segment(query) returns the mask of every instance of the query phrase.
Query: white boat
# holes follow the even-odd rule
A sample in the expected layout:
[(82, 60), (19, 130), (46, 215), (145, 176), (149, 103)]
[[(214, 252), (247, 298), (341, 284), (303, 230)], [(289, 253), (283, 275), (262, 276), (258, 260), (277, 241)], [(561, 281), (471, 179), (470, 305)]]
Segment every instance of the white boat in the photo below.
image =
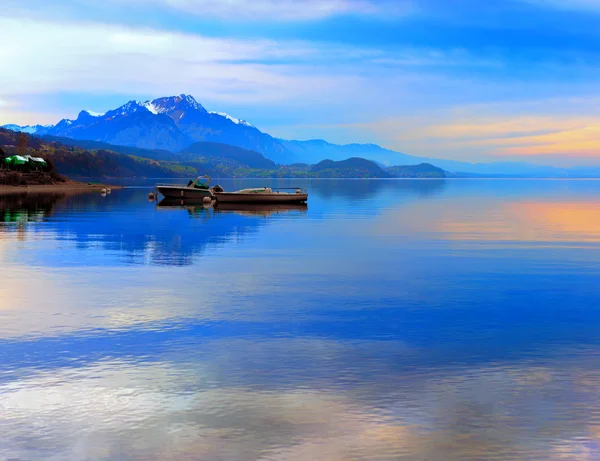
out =
[(205, 175), (203, 177), (199, 177), (194, 180), (189, 181), (188, 185), (182, 184), (166, 184), (162, 183), (156, 184), (156, 190), (166, 198), (171, 199), (198, 199), (202, 200), (205, 196), (214, 199), (213, 193), (209, 186), (211, 178)]
[(274, 190), (268, 187), (260, 188), (252, 188), (244, 189), (233, 192), (225, 192), (216, 186), (212, 191), (218, 203), (305, 203), (308, 199), (308, 195), (306, 191), (300, 188), (293, 188), (293, 192), (287, 192), (283, 190)]

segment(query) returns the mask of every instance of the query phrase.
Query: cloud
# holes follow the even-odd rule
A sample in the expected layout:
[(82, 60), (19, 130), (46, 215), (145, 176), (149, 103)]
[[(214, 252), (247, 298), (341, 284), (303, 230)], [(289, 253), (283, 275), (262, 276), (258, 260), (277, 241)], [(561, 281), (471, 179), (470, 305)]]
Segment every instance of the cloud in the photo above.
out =
[[(378, 2), (366, 0), (255, 0), (249, 1), (245, 0), (152, 0), (153, 4), (205, 17), (215, 17), (231, 21), (248, 20), (259, 20), (306, 21), (323, 19), (335, 16), (348, 15), (404, 14), (410, 10), (410, 5), (407, 1), (385, 2)], [(135, 5), (145, 3), (140, 0), (112, 0), (115, 2)]]
[(567, 166), (599, 164), (600, 157), (600, 115), (596, 110), (598, 99), (591, 97), (586, 100), (579, 98), (562, 98), (482, 104), (469, 104), (446, 107), (435, 107), (409, 115), (377, 118), (371, 121), (337, 126), (337, 130), (342, 129), (354, 132), (357, 136), (379, 138), (384, 146), (398, 151), (439, 158), (449, 158), (473, 161), (497, 161), (501, 158), (513, 160), (522, 160), (529, 157), (528, 161)]
[(531, 155), (554, 154), (564, 154), (582, 156), (600, 157), (600, 117), (576, 117), (556, 115), (536, 115), (522, 116), (517, 115), (502, 117), (481, 117), (478, 121), (474, 119), (454, 122), (443, 125), (435, 125), (423, 129), (420, 134), (464, 146), (484, 148), (489, 148), (493, 154)]
[[(153, 97), (189, 92), (210, 108), (227, 111), (281, 137), (296, 138), (322, 137), (334, 142), (374, 142), (396, 150), (431, 157), (489, 160), (498, 155), (579, 154), (594, 157), (595, 129), (570, 133), (570, 142), (553, 134), (558, 131), (577, 130), (583, 116), (571, 110), (574, 104), (555, 105), (550, 112), (541, 105), (524, 113), (523, 98), (543, 99), (555, 94), (595, 94), (595, 84), (562, 79), (561, 68), (590, 79), (597, 67), (543, 60), (527, 66), (535, 75), (519, 74), (523, 59), (501, 49), (484, 53), (465, 48), (405, 45), (394, 47), (294, 40), (220, 38), (194, 33), (93, 22), (34, 20), (30, 14), (0, 17), (0, 40), (9, 45), (0, 49), (0, 62), (9, 63), (0, 74), (0, 99), (8, 102), (0, 111), (0, 123), (54, 123), (62, 117), (73, 117), (83, 106), (101, 112), (133, 98)], [(155, 0), (171, 8), (196, 8), (196, 13), (225, 14), (217, 8), (257, 11), (271, 8), (268, 0), (250, 3), (170, 0)], [(308, 8), (311, 12), (353, 10), (383, 11), (390, 3), (312, 1)], [(280, 16), (307, 4), (300, 2), (284, 2), (273, 7)], [(81, 102), (87, 97), (99, 102), (106, 94), (112, 100), (103, 107)], [(513, 101), (509, 108), (498, 108), (496, 101)], [(65, 105), (68, 95), (80, 95), (71, 106)], [(137, 0), (108, 0), (127, 4), (135, 7)], [(484, 101), (488, 107), (467, 106)], [(54, 100), (44, 106), (44, 98)]]
[[(57, 104), (47, 109), (41, 107), (40, 96), (67, 94), (94, 95), (110, 95), (113, 99), (125, 101), (135, 97), (147, 97), (189, 92), (204, 103), (219, 108), (223, 105), (262, 107), (275, 106), (279, 114), (288, 112), (297, 118), (301, 109), (314, 120), (316, 107), (320, 108), (318, 117), (349, 117), (353, 111), (362, 113), (395, 110), (401, 101), (406, 107), (406, 95), (414, 99), (424, 86), (438, 86), (439, 79), (424, 75), (417, 67), (442, 65), (469, 58), (464, 50), (447, 53), (414, 48), (387, 52), (374, 48), (293, 40), (241, 39), (215, 38), (196, 34), (89, 22), (56, 22), (30, 19), (2, 18), (0, 22), (0, 39), (11, 45), (0, 49), (0, 61), (10, 63), (0, 75), (0, 96), (15, 101), (10, 111), (0, 112), (0, 123), (25, 123), (54, 122), (63, 116), (74, 116), (67, 112), (56, 118), (55, 113), (67, 109)], [(37, 118), (30, 116), (35, 111), (48, 113)], [(24, 106), (24, 99), (33, 100), (32, 108)], [(112, 107), (90, 107), (94, 110), (105, 110)], [(255, 119), (242, 113), (240, 118)], [(339, 110), (350, 105), (352, 111)], [(380, 62), (386, 55), (391, 60)]]
[[(90, 23), (60, 23), (2, 18), (0, 22), (0, 39), (9, 46), (0, 48), (0, 61), (11, 64), (4, 67), (0, 77), (0, 91), (7, 95), (37, 94), (63, 92), (71, 92), (139, 94), (172, 94), (178, 91), (195, 93), (199, 97), (259, 101), (263, 102), (290, 98), (296, 94), (310, 91), (316, 93), (333, 88), (344, 78), (332, 78), (306, 66), (286, 64), (285, 60), (297, 60), (324, 52), (301, 42), (278, 42), (266, 40), (230, 40), (156, 30)], [(343, 53), (341, 49), (328, 48), (332, 54)]]

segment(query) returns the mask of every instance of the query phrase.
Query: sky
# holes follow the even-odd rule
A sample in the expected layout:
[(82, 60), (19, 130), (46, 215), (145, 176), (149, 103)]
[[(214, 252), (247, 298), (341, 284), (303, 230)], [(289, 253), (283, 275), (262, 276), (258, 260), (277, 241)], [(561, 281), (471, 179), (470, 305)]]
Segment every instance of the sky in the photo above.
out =
[(145, 100), (182, 93), (191, 94), (208, 109), (230, 113), (275, 136), (291, 139), (323, 139), (337, 143), (374, 143), (408, 154), (468, 161), (523, 161), (560, 166), (600, 165), (600, 0), (250, 0), (0, 0), (0, 67), (0, 123), (55, 123), (62, 118), (74, 118), (81, 109), (103, 112), (133, 99)]

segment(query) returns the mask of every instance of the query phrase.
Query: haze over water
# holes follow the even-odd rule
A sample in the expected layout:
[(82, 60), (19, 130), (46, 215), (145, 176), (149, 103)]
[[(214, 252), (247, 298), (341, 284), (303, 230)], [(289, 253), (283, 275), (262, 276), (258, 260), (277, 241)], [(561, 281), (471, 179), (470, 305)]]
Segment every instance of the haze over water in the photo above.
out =
[[(506, 180), (296, 180), (273, 185), (306, 185), (310, 195), (308, 209), (225, 210), (202, 207), (163, 207), (147, 200), (150, 187), (112, 191), (112, 195), (0, 196), (0, 460), (322, 460), (598, 460), (600, 456), (600, 181)], [(226, 189), (265, 185), (265, 180), (222, 182)]]

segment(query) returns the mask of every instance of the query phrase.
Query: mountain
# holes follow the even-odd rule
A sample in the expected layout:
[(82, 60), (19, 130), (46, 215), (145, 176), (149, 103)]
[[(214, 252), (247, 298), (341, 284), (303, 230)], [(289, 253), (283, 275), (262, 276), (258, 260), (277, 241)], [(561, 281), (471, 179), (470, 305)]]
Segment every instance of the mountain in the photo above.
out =
[(48, 135), (44, 135), (40, 137), (47, 142), (56, 142), (68, 146), (74, 146), (89, 150), (107, 150), (122, 154), (146, 158), (156, 160), (174, 161), (179, 160), (181, 156), (165, 149), (146, 149), (134, 147), (116, 145), (100, 141), (82, 140)]
[(282, 146), (303, 163), (317, 163), (323, 159), (340, 160), (346, 159), (350, 157), (356, 157), (369, 158), (370, 160), (384, 164), (414, 164), (423, 163), (421, 158), (385, 149), (375, 144), (353, 144), (341, 145), (333, 144), (323, 140), (311, 140), (303, 141), (278, 139)]
[(211, 158), (224, 158), (234, 160), (251, 168), (262, 169), (274, 169), (278, 166), (273, 161), (268, 159), (258, 152), (224, 144), (208, 142), (199, 142), (189, 146), (182, 150), (182, 154), (193, 154), (210, 159)]
[[(434, 158), (414, 156), (384, 148), (374, 144), (358, 144), (338, 145), (322, 140), (302, 141), (278, 139), (259, 130), (249, 123), (222, 112), (209, 112), (190, 95), (183, 94), (178, 96), (165, 97), (143, 102), (132, 100), (120, 107), (102, 114), (82, 110), (75, 120), (63, 119), (54, 126), (35, 125), (31, 126), (5, 125), (7, 129), (38, 135), (43, 135), (106, 143), (134, 148), (147, 149), (160, 152), (149, 158), (166, 159), (165, 151), (177, 153), (198, 142), (226, 144), (259, 153), (278, 164), (292, 164), (296, 163), (315, 164), (324, 159), (339, 161), (354, 157), (366, 158), (381, 165), (419, 165), (425, 163), (434, 165), (458, 177), (471, 176), (568, 177), (596, 177), (600, 175), (598, 168), (578, 168), (566, 169), (516, 162), (473, 163)], [(201, 153), (205, 156), (211, 153), (205, 150)]]
[(100, 141), (120, 145), (151, 149), (163, 149), (175, 151), (190, 143), (189, 139), (182, 133), (170, 117), (163, 114), (154, 114), (137, 101), (129, 101), (128, 103), (114, 110), (109, 111), (104, 114), (93, 114), (87, 111), (81, 111), (75, 120), (62, 120), (54, 127), (48, 130), (46, 134), (77, 139)]
[(445, 170), (426, 163), (408, 166), (395, 166), (386, 168), (386, 171), (395, 177), (400, 178), (444, 178), (447, 176)]
[(227, 144), (259, 152), (280, 163), (286, 163), (290, 158), (284, 147), (277, 140), (248, 123), (222, 112), (209, 112), (191, 96), (182, 94), (178, 96), (165, 97), (143, 102), (133, 100), (116, 109), (101, 114), (85, 110), (81, 111), (75, 120), (63, 119), (54, 126), (28, 126), (8, 125), (4, 128), (39, 135), (48, 135), (75, 139), (96, 141), (119, 145), (155, 150), (160, 149), (176, 152), (196, 142), (209, 142)]
[(67, 138), (62, 138), (46, 135), (42, 137), (26, 135), (25, 147), (17, 148), (20, 132), (0, 128), (0, 154), (11, 155), (17, 153), (27, 154), (37, 157), (41, 157), (51, 162), (59, 172), (74, 178), (125, 177), (181, 177), (188, 178), (203, 174), (207, 174), (213, 177), (270, 177), (284, 174), (275, 163), (258, 153), (233, 146), (215, 143), (195, 143), (183, 152), (176, 153), (162, 150), (152, 150), (123, 146), (118, 146), (98, 141), (78, 140)]
[(393, 176), (385, 171), (374, 162), (362, 158), (354, 157), (342, 161), (324, 160), (315, 165), (310, 168), (310, 172), (317, 173), (319, 177), (327, 178), (328, 177), (367, 178), (389, 178)]
[(22, 126), (14, 124), (9, 124), (1, 126), (6, 129), (18, 132), (23, 132), (28, 134), (32, 134), (41, 135), (47, 133), (49, 129), (53, 128), (53, 125), (26, 125)]
[(145, 149), (133, 147), (115, 145), (99, 141), (79, 140), (68, 138), (45, 135), (41, 138), (46, 141), (51, 141), (58, 142), (65, 145), (79, 147), (89, 150), (107, 150), (123, 154), (160, 161), (181, 162), (179, 163), (194, 161), (200, 158), (225, 159), (229, 159), (251, 168), (255, 168), (272, 169), (276, 167), (275, 163), (257, 152), (225, 144), (206, 142), (199, 142), (185, 148), (179, 152), (172, 152), (167, 150), (155, 149)]
[[(390, 178), (394, 175), (384, 170), (374, 162), (361, 158), (352, 158), (341, 161), (324, 160), (315, 165), (299, 164), (292, 166), (279, 166), (259, 153), (223, 144), (202, 142), (196, 143), (178, 153), (112, 145), (97, 141), (77, 140), (47, 136), (42, 137), (25, 135), (25, 145), (19, 145), (18, 138), (23, 135), (15, 131), (0, 128), (0, 152), (11, 155), (16, 153), (27, 154), (45, 159), (55, 166), (58, 172), (74, 178), (127, 177), (183, 177), (188, 178), (203, 174), (214, 177), (295, 178)], [(402, 177), (424, 177), (428, 172), (440, 170), (430, 165), (420, 165), (413, 167), (394, 167), (396, 172), (402, 171)]]
[(171, 118), (184, 135), (192, 141), (200, 141), (222, 143), (260, 152), (278, 163), (285, 163), (289, 160), (287, 152), (280, 142), (271, 136), (262, 132), (248, 122), (236, 118), (222, 112), (209, 112), (191, 96), (183, 95), (159, 98), (152, 101), (144, 103), (149, 110), (157, 114), (164, 114)]
[(423, 163), (432, 164), (446, 171), (461, 173), (465, 176), (474, 175), (492, 176), (496, 175), (538, 177), (568, 177), (573, 175), (578, 176), (591, 170), (581, 169), (569, 171), (564, 169), (518, 162), (471, 163), (437, 158), (418, 157), (383, 148), (375, 144), (359, 144), (337, 145), (323, 140), (291, 141), (279, 139), (283, 146), (303, 162), (314, 163), (324, 158), (339, 160), (353, 156), (367, 158), (380, 164), (387, 165), (418, 165)]

